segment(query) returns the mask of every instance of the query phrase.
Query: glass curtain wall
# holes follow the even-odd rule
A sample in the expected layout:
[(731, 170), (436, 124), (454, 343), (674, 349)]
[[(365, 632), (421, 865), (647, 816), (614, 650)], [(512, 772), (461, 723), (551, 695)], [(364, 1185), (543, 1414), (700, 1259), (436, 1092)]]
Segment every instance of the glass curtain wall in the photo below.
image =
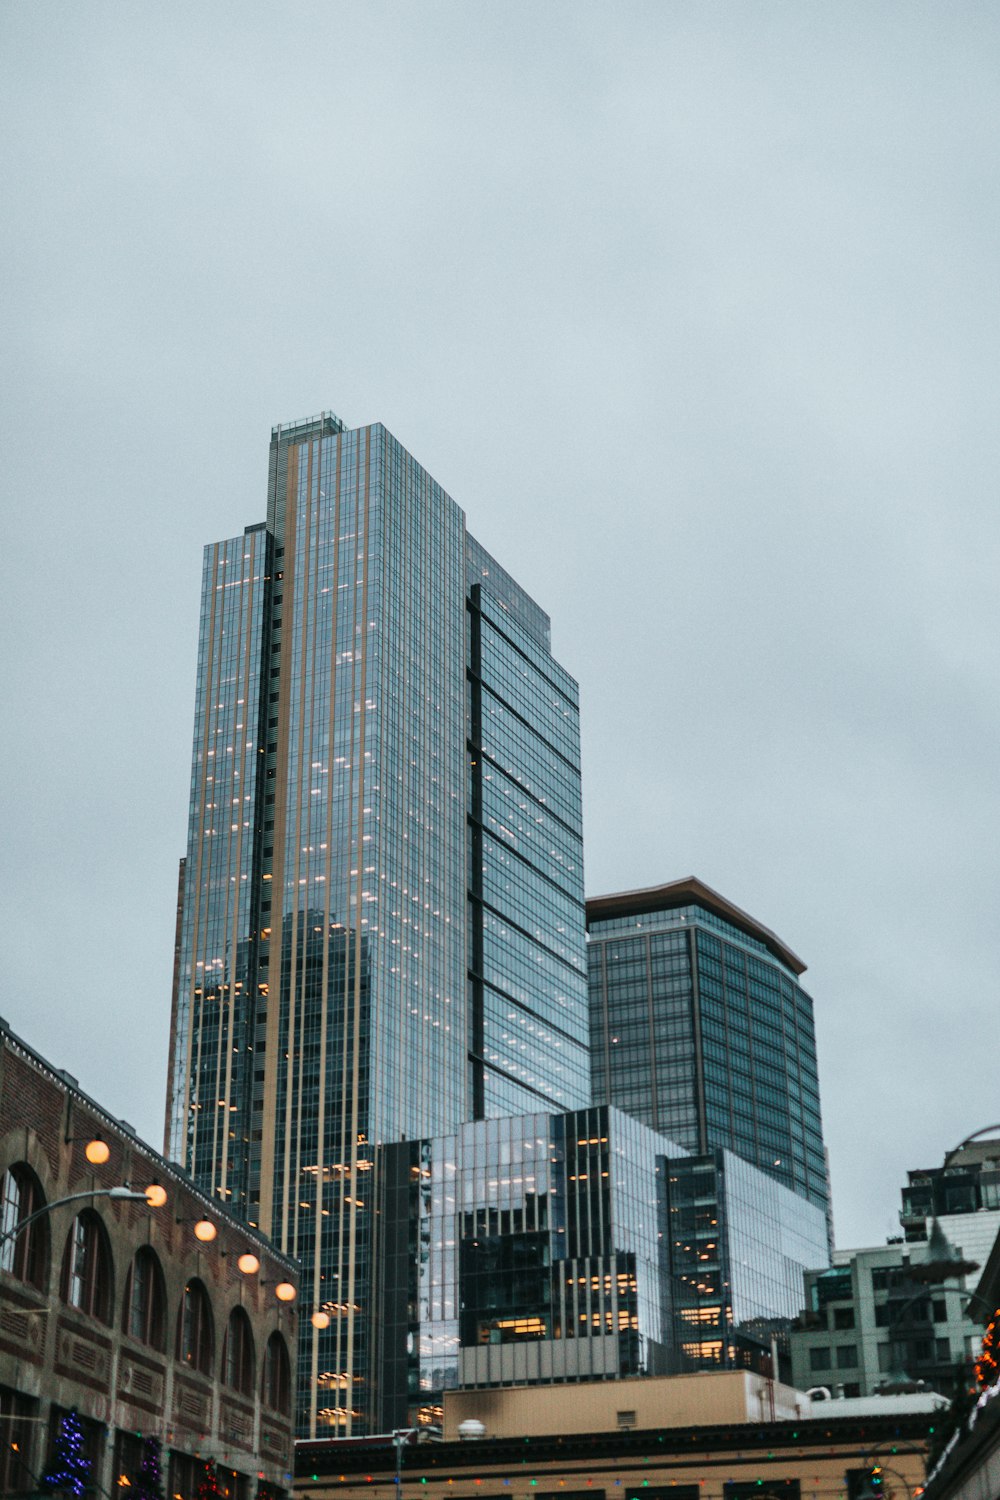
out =
[(745, 1367), (764, 1371), (774, 1335), (785, 1353), (789, 1321), (799, 1314), (805, 1269), (827, 1259), (826, 1214), (730, 1151), (719, 1151), (666, 1162), (669, 1209), (668, 1218), (669, 1274), (674, 1300), (675, 1330), (680, 1369)]
[(381, 425), (349, 430), (327, 412), (272, 430), (267, 522), (206, 550), (189, 834), (180, 909), (169, 1105), (169, 1149), (197, 1178), (303, 1262), (299, 1380), (300, 1436), (363, 1434), (373, 1422), (372, 1349), (381, 1334), (373, 1299), (377, 1143), (438, 1137), (473, 1117), (581, 1105), (589, 1099), (577, 685), (550, 656), (548, 617), (466, 532), (464, 512)]
[(624, 913), (589, 920), (588, 964), (594, 1100), (612, 1103), (699, 1153), (718, 1147), (732, 1150), (809, 1201), (827, 1207), (828, 1189), (820, 1114), (813, 1006), (792, 968), (776, 956), (773, 945), (746, 933), (706, 906), (690, 904)]
[(583, 875), (578, 692), (576, 682), (551, 658), (548, 619), (473, 539), (468, 537), (468, 682), (470, 886), (469, 907), (470, 1091), (476, 1118), (582, 1105), (590, 1096)]
[(268, 1013), (268, 1083), (273, 1091), (274, 1128), (263, 1137), (262, 1204), (277, 1242), (304, 1262), (304, 1294), (331, 1320), (320, 1330), (305, 1319), (299, 1364), (300, 1400), (311, 1433), (356, 1431), (368, 1422), (374, 1142), (454, 1127), (466, 1114), (464, 726), (464, 525), (461, 510), (382, 427), (374, 427), (308, 438), (287, 452), (282, 528), (274, 538), (283, 594), (274, 843), (270, 989), (278, 996)]
[(170, 1151), (202, 1185), (240, 1213), (249, 1213), (255, 1018), (261, 995), (259, 967), (262, 889), (258, 876), (263, 837), (263, 701), (271, 593), (271, 539), (261, 524), (242, 535), (204, 548), (188, 842), (181, 889), (168, 1097), (167, 1135)]
[(379, 1412), (382, 1427), (438, 1422), (445, 1388), (600, 1378), (667, 1371), (670, 1367), (670, 1296), (663, 1245), (667, 1200), (664, 1149), (681, 1150), (616, 1110), (593, 1108), (555, 1115), (539, 1114), (474, 1122), (453, 1136), (381, 1148), (380, 1234), (383, 1238)]

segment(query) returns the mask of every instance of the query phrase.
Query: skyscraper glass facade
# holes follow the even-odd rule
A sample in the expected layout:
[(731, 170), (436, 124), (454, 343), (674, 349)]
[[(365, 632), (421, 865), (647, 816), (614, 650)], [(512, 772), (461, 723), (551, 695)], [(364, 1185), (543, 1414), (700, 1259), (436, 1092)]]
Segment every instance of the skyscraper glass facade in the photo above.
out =
[(381, 1419), (385, 1427), (433, 1419), (442, 1391), (460, 1385), (490, 1385), (665, 1372), (667, 1367), (661, 1262), (665, 1177), (657, 1170), (656, 1149), (666, 1144), (637, 1122), (613, 1110), (589, 1109), (563, 1114), (536, 1114), (471, 1123), (453, 1135), (384, 1147), (379, 1228), (393, 1248), (382, 1260), (387, 1276), (382, 1294)]
[(805, 1270), (815, 1258), (825, 1262), (827, 1251), (824, 1209), (808, 1203), (731, 1151), (718, 1150), (701, 1155), (671, 1159), (667, 1165), (669, 1275), (673, 1293), (680, 1368), (755, 1367), (761, 1353), (768, 1350), (772, 1333), (779, 1332), (784, 1347), (788, 1320), (796, 1315)]
[[(370, 1425), (375, 1144), (454, 1129), (473, 1114), (491, 1114), (527, 1098), (552, 1108), (581, 1103), (589, 1096), (576, 686), (548, 655), (548, 618), (467, 535), (463, 511), (381, 425), (351, 430), (326, 414), (272, 432), (267, 523), (206, 552), (193, 779), (174, 1014), (169, 1110), (171, 1151), (198, 1179), (303, 1262), (303, 1300), (327, 1312), (325, 1329), (302, 1317), (299, 1401), (302, 1433), (358, 1433)], [(485, 967), (499, 931), (505, 962)], [(550, 966), (563, 977), (562, 989), (543, 985)]]
[(751, 1366), (768, 1350), (772, 1328), (800, 1309), (803, 1271), (826, 1251), (825, 1214), (731, 1153), (720, 1151), (697, 1157), (613, 1107), (594, 1107), (569, 1113), (497, 1119), (467, 1125), (454, 1135), (380, 1147), (381, 1313), (378, 1358), (381, 1427), (435, 1422), (443, 1390)]
[(251, 1103), (254, 1081), (252, 1022), (257, 1000), (261, 945), (261, 907), (266, 898), (259, 876), (263, 839), (264, 772), (261, 731), (272, 543), (263, 525), (235, 538), (206, 547), (204, 554), (188, 841), (178, 922), (179, 950), (175, 986), (167, 1112), (168, 1140), (199, 1182), (211, 1181), (220, 1196), (239, 1213), (249, 1204)]
[(472, 538), (468, 538), (468, 658), (470, 883), (470, 1011), (473, 1021), (471, 1100), (476, 1118), (530, 1111), (546, 1100), (566, 1106), (589, 1097), (589, 1049), (580, 1023), (587, 1010), (578, 697), (576, 682), (550, 657), (547, 620)]
[(826, 1209), (828, 1193), (820, 1114), (813, 1005), (798, 981), (804, 966), (775, 936), (699, 882), (692, 881), (588, 901), (588, 957), (594, 1102), (612, 1102), (697, 1153), (727, 1147), (809, 1201)]

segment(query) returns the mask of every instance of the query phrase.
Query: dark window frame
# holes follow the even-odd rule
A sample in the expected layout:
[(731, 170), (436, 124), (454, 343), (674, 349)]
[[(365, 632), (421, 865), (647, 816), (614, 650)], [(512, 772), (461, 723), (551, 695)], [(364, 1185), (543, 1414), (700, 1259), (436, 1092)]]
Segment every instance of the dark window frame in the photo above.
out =
[[(0, 1247), (0, 1269), (39, 1291), (44, 1291), (47, 1282), (50, 1253), (50, 1237), (48, 1217), (43, 1215), (26, 1228), (15, 1234)], [(45, 1206), (46, 1199), (38, 1177), (26, 1162), (15, 1162), (8, 1167), (0, 1180), (0, 1234), (8, 1234)]]
[(123, 1329), (132, 1338), (160, 1352), (165, 1352), (166, 1336), (166, 1300), (163, 1274), (157, 1254), (148, 1246), (142, 1246), (137, 1251), (129, 1268), (123, 1302)]
[(272, 1410), (284, 1415), (291, 1415), (291, 1373), (290, 1358), (286, 1341), (280, 1331), (275, 1330), (270, 1336), (265, 1347), (261, 1395), (262, 1403)]
[(86, 1208), (73, 1219), (64, 1248), (61, 1281), (61, 1295), (64, 1302), (78, 1311), (110, 1326), (114, 1304), (114, 1272), (111, 1248), (104, 1222), (94, 1209)]
[(176, 1357), (178, 1361), (203, 1374), (211, 1376), (214, 1359), (214, 1321), (210, 1300), (204, 1284), (197, 1278), (191, 1278), (185, 1286), (177, 1316)]
[(253, 1396), (256, 1376), (256, 1354), (252, 1328), (249, 1319), (243, 1307), (235, 1307), (231, 1311), (227, 1326), (222, 1360), (222, 1380), (227, 1386), (243, 1395)]

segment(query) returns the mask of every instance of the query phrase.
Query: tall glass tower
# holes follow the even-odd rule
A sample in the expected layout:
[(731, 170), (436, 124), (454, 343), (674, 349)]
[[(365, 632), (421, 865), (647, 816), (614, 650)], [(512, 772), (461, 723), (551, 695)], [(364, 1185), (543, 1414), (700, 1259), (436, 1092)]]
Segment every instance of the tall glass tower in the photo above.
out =
[(698, 1155), (726, 1147), (811, 1203), (828, 1211), (828, 1186), (820, 1113), (813, 1003), (798, 981), (806, 966), (773, 932), (693, 877), (661, 886), (590, 899), (587, 903), (590, 1015), (594, 1102), (614, 1104)]
[(454, 1131), (466, 1120), (532, 1109), (580, 1107), (590, 1100), (577, 688), (549, 652), (549, 618), (470, 536), (462, 510), (380, 424), (351, 431), (325, 413), (272, 431), (266, 522), (205, 550), (188, 842), (181, 883), (167, 1114), (168, 1149), (197, 1180), (303, 1261), (299, 1401), (301, 1435), (346, 1435), (368, 1431), (376, 1405), (372, 1358), (376, 1144)]

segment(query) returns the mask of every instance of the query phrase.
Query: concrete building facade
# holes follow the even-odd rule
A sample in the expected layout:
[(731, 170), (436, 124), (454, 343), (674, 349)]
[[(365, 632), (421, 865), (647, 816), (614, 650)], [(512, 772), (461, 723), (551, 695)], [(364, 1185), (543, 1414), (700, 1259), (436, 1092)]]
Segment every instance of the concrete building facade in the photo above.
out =
[[(975, 1274), (992, 1257), (1000, 1228), (1000, 1144), (995, 1138), (970, 1144), (951, 1154), (945, 1167), (910, 1170), (902, 1190), (901, 1239), (881, 1247), (835, 1252), (830, 1266), (813, 1268), (806, 1277), (804, 1310), (791, 1337), (792, 1379), (799, 1385), (843, 1386), (848, 1395), (869, 1395), (889, 1383), (920, 1383), (949, 1395), (968, 1380), (981, 1338), (980, 1294), (974, 1290)], [(972, 1270), (961, 1276), (945, 1276), (928, 1285), (910, 1276), (909, 1267), (924, 1264), (931, 1253), (929, 1239), (935, 1224)]]
[(805, 1278), (805, 1306), (790, 1339), (792, 1382), (802, 1389), (818, 1386), (842, 1390), (847, 1397), (874, 1395), (881, 1387), (920, 1384), (950, 1395), (963, 1371), (969, 1371), (981, 1334), (969, 1311), (969, 1297), (963, 1283), (927, 1286), (912, 1279), (908, 1268), (926, 1260), (925, 1246), (894, 1244), (853, 1251), (835, 1251), (831, 1267), (809, 1271)]

